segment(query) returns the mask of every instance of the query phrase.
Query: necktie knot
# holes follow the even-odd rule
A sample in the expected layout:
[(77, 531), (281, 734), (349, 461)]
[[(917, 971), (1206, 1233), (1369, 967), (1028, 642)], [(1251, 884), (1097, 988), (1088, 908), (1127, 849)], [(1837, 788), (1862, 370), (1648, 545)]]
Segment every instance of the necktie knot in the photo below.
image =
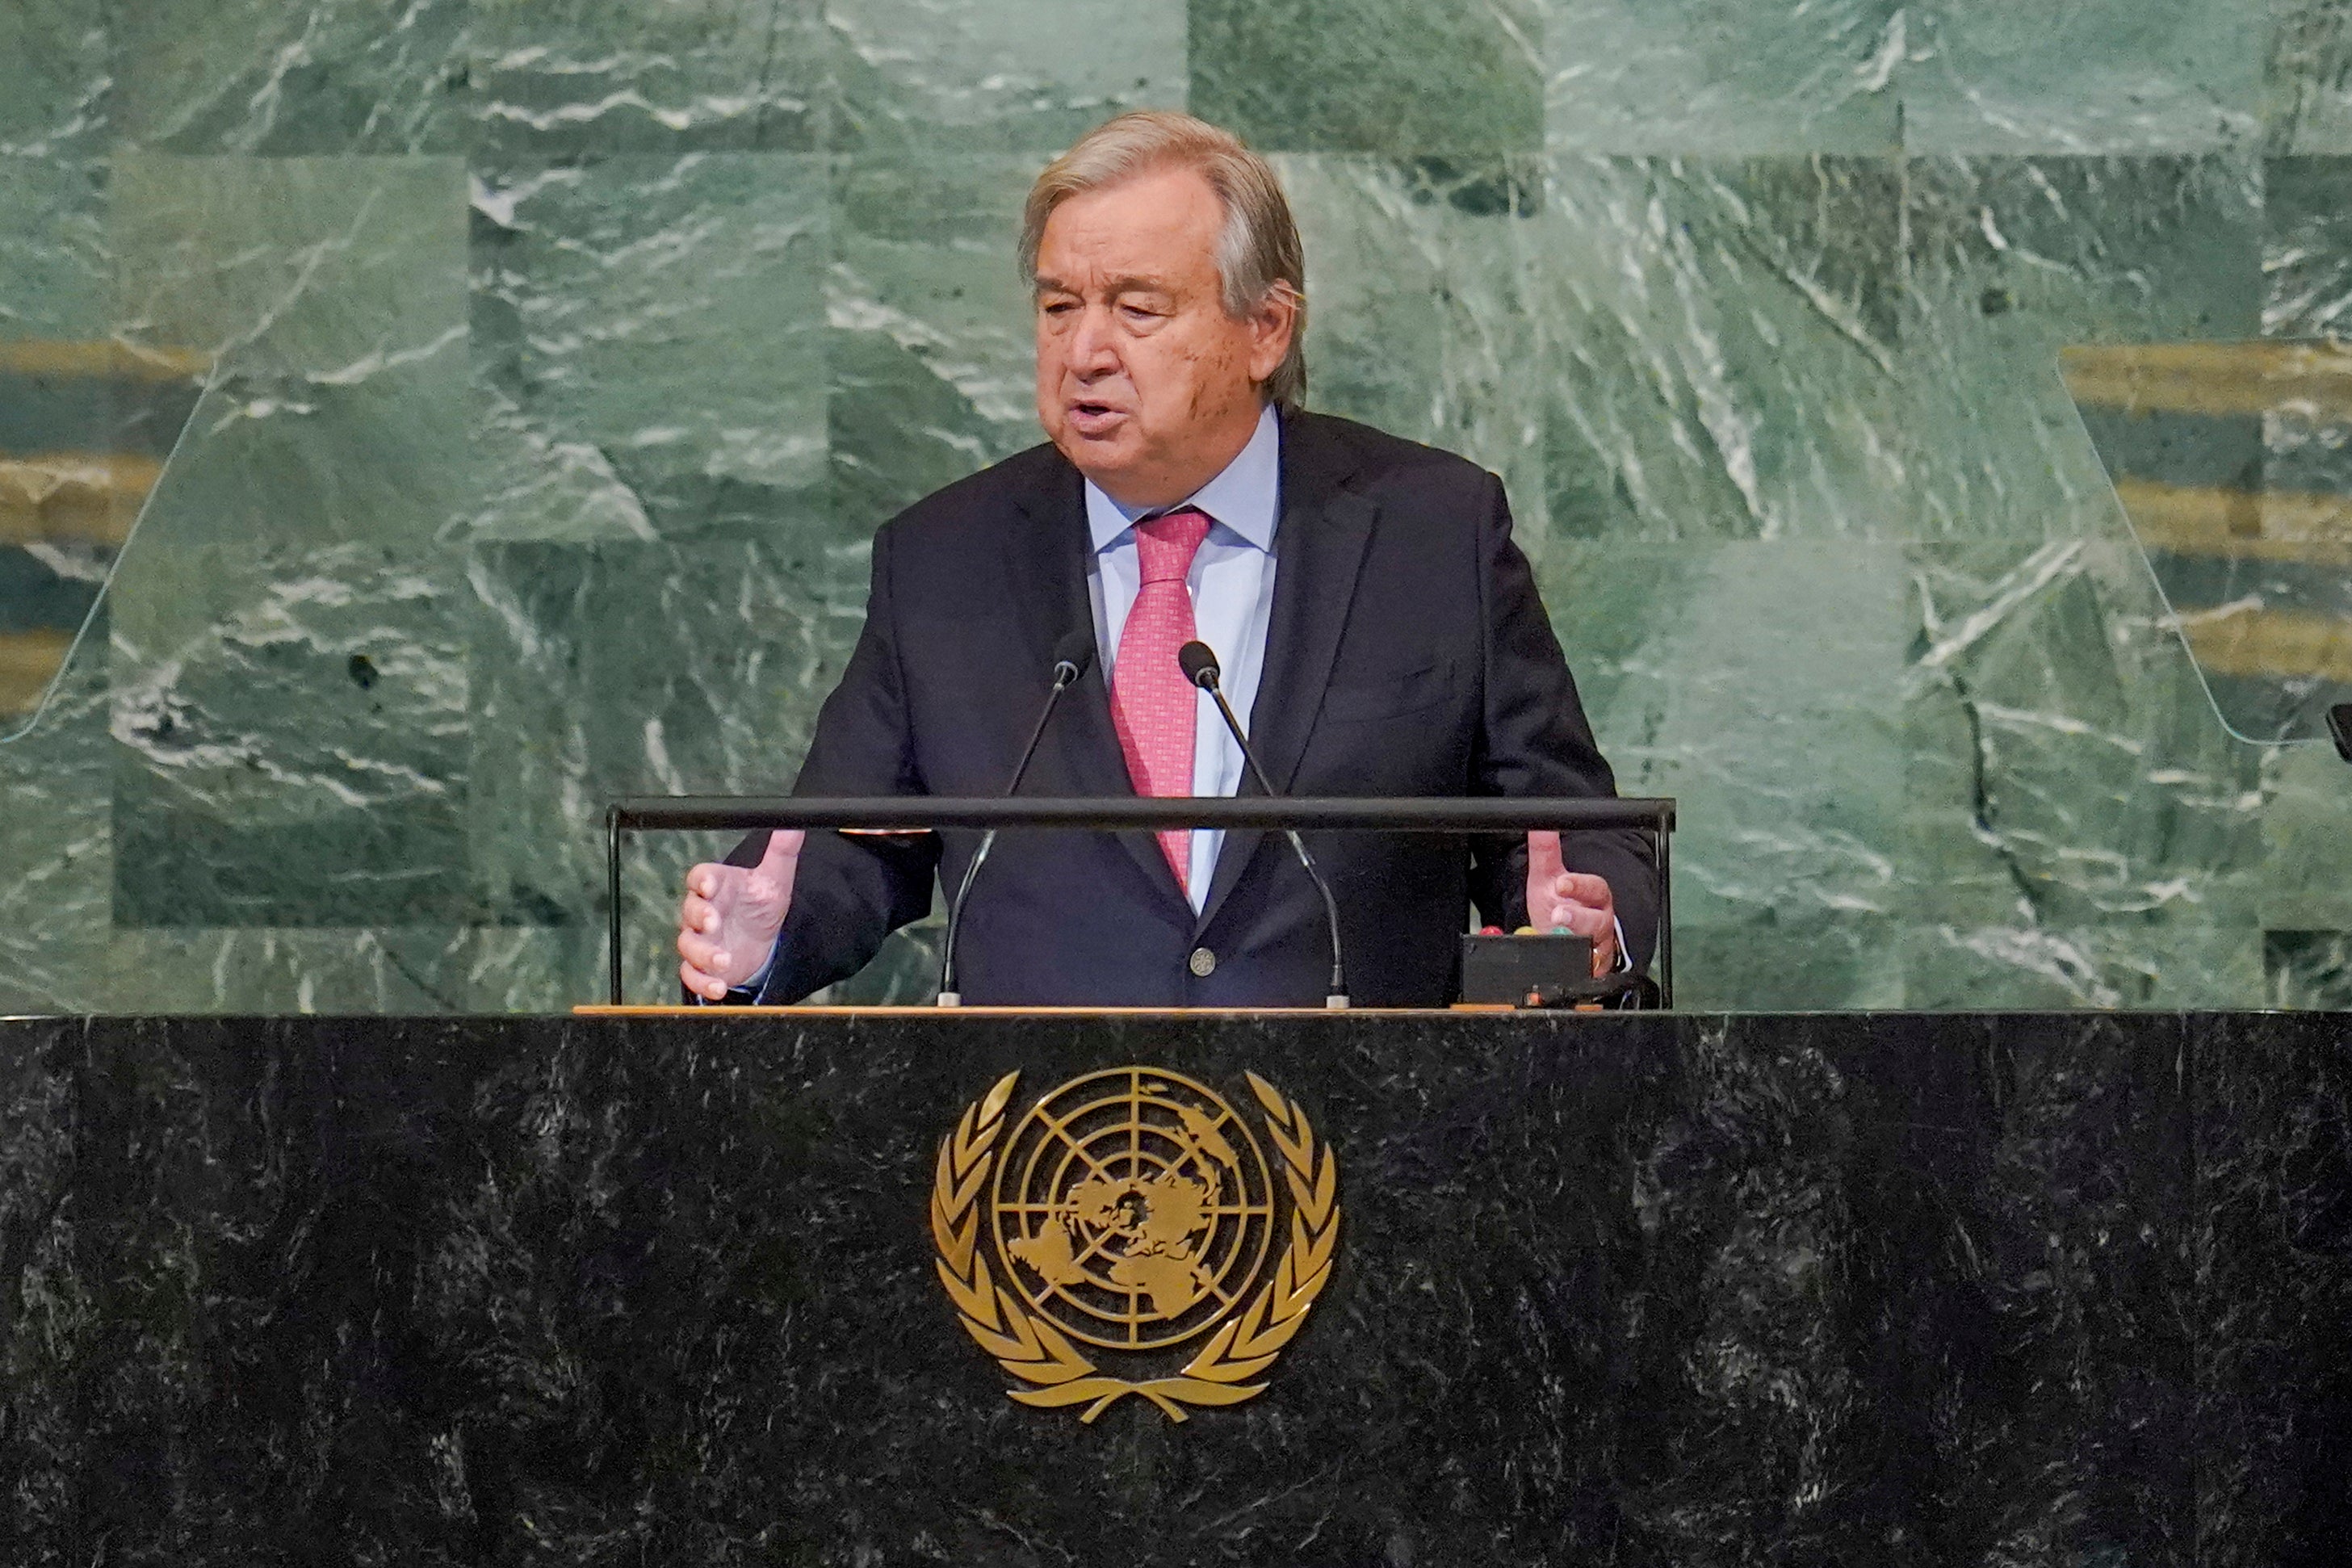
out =
[(1142, 584), (1183, 580), (1211, 526), (1210, 517), (1197, 510), (1187, 508), (1137, 523), (1139, 578)]

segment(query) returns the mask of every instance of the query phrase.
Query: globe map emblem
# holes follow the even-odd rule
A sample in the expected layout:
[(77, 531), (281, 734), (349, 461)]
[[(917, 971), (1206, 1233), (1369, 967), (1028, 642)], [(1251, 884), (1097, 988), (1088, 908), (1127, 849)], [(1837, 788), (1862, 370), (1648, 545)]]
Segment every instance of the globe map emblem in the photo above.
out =
[(990, 1219), (1011, 1282), (1031, 1307), (1076, 1340), (1112, 1349), (1139, 1351), (1180, 1343), (1218, 1322), (1244, 1300), (1261, 1273), (1275, 1234), (1273, 1192), (1266, 1161), (1249, 1125), (1214, 1090), (1183, 1076), (1155, 1068), (1126, 1068), (1075, 1079), (1033, 1107), (1013, 1131), (997, 1171)]

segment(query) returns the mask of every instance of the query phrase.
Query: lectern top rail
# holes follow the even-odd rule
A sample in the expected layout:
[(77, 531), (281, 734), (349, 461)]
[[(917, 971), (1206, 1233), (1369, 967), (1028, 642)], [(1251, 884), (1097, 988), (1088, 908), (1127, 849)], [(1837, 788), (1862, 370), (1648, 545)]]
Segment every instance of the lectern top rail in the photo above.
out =
[(938, 828), (1056, 828), (1067, 830), (1161, 830), (1177, 828), (1339, 830), (1450, 833), (1545, 829), (1674, 831), (1675, 802), (1670, 798), (1082, 797), (622, 797), (610, 806), (610, 826), (622, 831), (653, 829), (859, 828), (911, 832)]

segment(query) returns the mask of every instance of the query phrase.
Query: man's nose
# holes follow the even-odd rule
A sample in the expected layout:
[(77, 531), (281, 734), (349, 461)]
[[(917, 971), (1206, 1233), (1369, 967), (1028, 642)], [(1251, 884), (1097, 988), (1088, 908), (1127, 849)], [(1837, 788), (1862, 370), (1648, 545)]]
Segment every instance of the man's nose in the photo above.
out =
[(1116, 371), (1119, 366), (1113, 332), (1110, 312), (1107, 308), (1088, 306), (1082, 310), (1070, 342), (1070, 363), (1073, 370), (1080, 374), (1097, 375)]

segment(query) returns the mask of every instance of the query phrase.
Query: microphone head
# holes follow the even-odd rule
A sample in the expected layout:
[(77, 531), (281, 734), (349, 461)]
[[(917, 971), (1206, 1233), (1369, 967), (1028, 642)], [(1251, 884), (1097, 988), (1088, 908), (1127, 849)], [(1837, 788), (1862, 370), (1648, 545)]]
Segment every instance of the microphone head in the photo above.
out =
[(1177, 657), (1180, 667), (1188, 680), (1197, 687), (1209, 689), (1216, 689), (1221, 677), (1219, 663), (1213, 652), (1203, 641), (1192, 640), (1182, 645), (1178, 651)]
[(1087, 631), (1073, 630), (1064, 635), (1055, 646), (1053, 674), (1055, 686), (1067, 687), (1079, 679), (1093, 664), (1096, 651), (1093, 635)]

